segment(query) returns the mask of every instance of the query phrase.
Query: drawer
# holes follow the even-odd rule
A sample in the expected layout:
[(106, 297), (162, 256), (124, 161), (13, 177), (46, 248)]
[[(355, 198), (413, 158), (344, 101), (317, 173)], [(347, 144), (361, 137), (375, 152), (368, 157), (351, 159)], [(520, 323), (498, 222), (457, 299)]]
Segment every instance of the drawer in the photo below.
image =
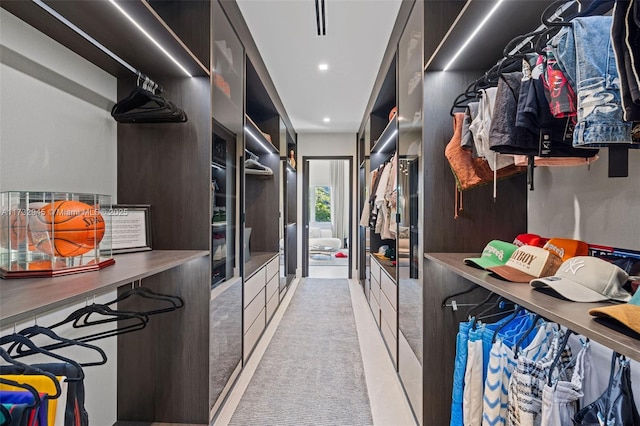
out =
[(264, 287), (266, 283), (266, 271), (264, 267), (257, 272), (250, 278), (244, 282), (244, 305), (247, 306)]
[(381, 275), (381, 283), (380, 281), (382, 291), (386, 296), (394, 309), (397, 310), (397, 285), (384, 271)]
[(272, 277), (270, 281), (268, 282), (266, 287), (267, 291), (266, 296), (266, 300), (267, 300), (271, 299), (272, 295), (278, 291), (279, 286), (279, 282), (280, 280), (278, 275)]
[(263, 309), (260, 314), (256, 320), (244, 335), (244, 345), (243, 354), (245, 361), (253, 349), (265, 327), (265, 310)]
[(279, 257), (276, 257), (267, 264), (266, 269), (267, 274), (266, 276), (267, 280), (269, 280), (275, 275), (279, 275)]
[(377, 282), (380, 282), (381, 268), (379, 264), (373, 255), (371, 255), (370, 267), (370, 271), (371, 277), (376, 279)]
[(378, 326), (380, 325), (380, 311), (378, 303), (376, 299), (372, 297), (369, 301), (370, 306), (374, 317)]
[(388, 324), (383, 320), (381, 323), (381, 331), (386, 344), (389, 351), (392, 359), (395, 365), (397, 365), (397, 346), (396, 339), (391, 330)]
[(279, 305), (279, 297), (278, 292), (275, 292), (267, 303), (267, 319), (266, 317), (267, 322), (270, 321), (277, 308)]
[(397, 315), (396, 311), (392, 306), (386, 296), (381, 292), (380, 301), (380, 307), (382, 320), (386, 321), (388, 325), (393, 333), (394, 337), (397, 337)]
[(374, 280), (371, 280), (370, 285), (371, 285), (370, 290), (370, 295), (374, 297), (379, 305), (380, 295), (380, 287), (378, 283)]
[(264, 289), (245, 307), (243, 315), (244, 323), (244, 331), (246, 332), (253, 323), (259, 314), (265, 307), (265, 289)]

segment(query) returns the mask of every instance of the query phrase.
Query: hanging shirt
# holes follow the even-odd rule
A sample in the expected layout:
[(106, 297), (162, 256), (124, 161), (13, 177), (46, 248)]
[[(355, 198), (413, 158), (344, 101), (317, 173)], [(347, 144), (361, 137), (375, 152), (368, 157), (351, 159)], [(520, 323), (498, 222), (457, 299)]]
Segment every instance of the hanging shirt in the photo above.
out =
[[(20, 383), (24, 383), (33, 386), (40, 394), (55, 395), (57, 392), (55, 386), (49, 377), (40, 375), (1, 375), (0, 377)], [(56, 413), (58, 405), (58, 401), (65, 401), (58, 398), (54, 399), (49, 399), (47, 415), (47, 425), (55, 425)], [(23, 391), (24, 389), (2, 383), (0, 383), (0, 391)], [(66, 377), (56, 377), (60, 383)], [(61, 404), (63, 408), (65, 406)]]
[(463, 403), (464, 381), (467, 360), (469, 331), (471, 326), (471, 321), (467, 321), (459, 323), (459, 330), (456, 339), (456, 356), (454, 365), (453, 386), (452, 393), (451, 416), (450, 426), (458, 426), (463, 424)]

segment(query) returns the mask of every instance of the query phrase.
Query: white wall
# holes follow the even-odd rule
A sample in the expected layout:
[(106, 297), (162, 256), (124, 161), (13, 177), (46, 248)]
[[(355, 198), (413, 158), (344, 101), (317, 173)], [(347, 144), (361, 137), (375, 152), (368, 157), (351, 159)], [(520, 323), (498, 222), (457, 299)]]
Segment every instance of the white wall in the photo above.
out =
[(635, 250), (640, 250), (640, 150), (629, 150), (629, 176), (625, 178), (608, 178), (608, 156), (607, 149), (600, 149), (600, 159), (591, 165), (590, 170), (586, 167), (569, 167), (557, 168), (539, 167), (535, 169), (534, 180), (534, 191), (529, 191), (528, 206), (528, 231), (547, 237), (562, 237), (579, 239), (589, 243), (605, 245)]
[[(303, 199), (303, 182), (304, 166), (303, 157), (324, 156), (349, 156), (353, 158), (353, 181), (352, 194), (354, 207), (357, 203), (357, 172), (358, 166), (356, 163), (357, 148), (356, 141), (357, 137), (355, 133), (303, 133), (298, 135), (297, 143), (298, 173), (297, 172), (298, 180), (297, 186), (298, 192), (298, 215), (297, 222), (303, 225), (302, 208), (303, 202), (307, 202)], [(358, 214), (354, 210), (352, 228), (352, 232), (355, 233), (357, 229)], [(298, 252), (298, 260), (299, 270), (297, 275), (301, 275), (302, 258), (303, 254), (301, 248)], [(298, 226), (298, 247), (302, 248), (302, 226)], [(352, 250), (352, 269), (354, 278), (356, 265), (355, 250)], [(354, 242), (355, 235), (352, 235), (349, 241)]]
[[(116, 196), (117, 146), (116, 122), (111, 118), (109, 111), (116, 99), (117, 80), (111, 76), (2, 9), (0, 15), (0, 191), (15, 190), (83, 192), (106, 194)], [(114, 337), (96, 342), (107, 352), (108, 362), (105, 366), (85, 368), (86, 406), (92, 423), (99, 426), (113, 424), (116, 419), (116, 345)], [(39, 317), (38, 324), (46, 326), (63, 317), (80, 304)], [(89, 361), (86, 350), (77, 353), (72, 350), (65, 354), (82, 361)], [(109, 300), (115, 298), (115, 293), (101, 296)], [(60, 335), (72, 337), (66, 329)], [(32, 358), (24, 358), (25, 362), (32, 362)], [(3, 335), (10, 330), (2, 330)]]

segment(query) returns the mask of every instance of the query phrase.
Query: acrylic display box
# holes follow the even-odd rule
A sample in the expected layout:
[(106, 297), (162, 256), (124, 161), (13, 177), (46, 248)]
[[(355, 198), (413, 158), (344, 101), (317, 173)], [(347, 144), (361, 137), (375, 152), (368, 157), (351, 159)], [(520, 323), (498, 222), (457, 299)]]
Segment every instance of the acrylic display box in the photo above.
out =
[(105, 238), (105, 233), (110, 232), (110, 219), (111, 197), (105, 195), (74, 193), (10, 191), (0, 193), (0, 278), (20, 278), (47, 277), (98, 270), (116, 263), (112, 257), (111, 238)]

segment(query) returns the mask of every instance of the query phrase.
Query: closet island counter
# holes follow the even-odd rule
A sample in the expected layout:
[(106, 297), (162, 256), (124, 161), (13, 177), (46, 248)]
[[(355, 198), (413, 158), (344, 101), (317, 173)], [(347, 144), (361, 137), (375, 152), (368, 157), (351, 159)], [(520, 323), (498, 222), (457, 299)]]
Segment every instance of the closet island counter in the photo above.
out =
[[(640, 362), (640, 340), (633, 336), (633, 332), (627, 330), (621, 326), (612, 323), (602, 324), (588, 313), (591, 308), (606, 306), (611, 306), (611, 303), (579, 303), (561, 299), (534, 289), (527, 283), (515, 283), (502, 280), (491, 276), (489, 272), (466, 265), (464, 259), (470, 257), (478, 257), (479, 253), (425, 253), (426, 260), (469, 281), (503, 297), (545, 318), (568, 328), (632, 359)], [(425, 287), (430, 286), (430, 277), (425, 272)], [(429, 289), (425, 288), (425, 294), (429, 294)], [(451, 295), (456, 292), (450, 291)]]
[(73, 303), (113, 290), (121, 286), (159, 273), (209, 255), (209, 251), (191, 250), (158, 250), (138, 253), (115, 255), (116, 264), (100, 271), (48, 278), (16, 279), (0, 280), (0, 326), (5, 326), (61, 307)]

